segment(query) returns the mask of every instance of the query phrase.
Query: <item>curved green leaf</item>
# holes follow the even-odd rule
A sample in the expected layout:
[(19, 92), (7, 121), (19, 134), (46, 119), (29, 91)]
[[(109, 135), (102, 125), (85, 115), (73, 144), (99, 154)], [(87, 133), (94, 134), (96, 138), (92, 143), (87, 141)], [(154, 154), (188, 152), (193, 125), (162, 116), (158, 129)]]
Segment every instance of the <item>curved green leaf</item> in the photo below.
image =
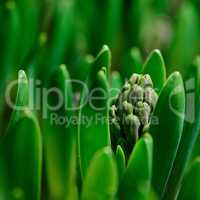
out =
[[(199, 98), (196, 103), (200, 104), (200, 92), (199, 93), (200, 89), (200, 55), (195, 61), (194, 65), (193, 66), (193, 73), (195, 73), (196, 77), (195, 76), (196, 80), (197, 88), (196, 86), (197, 95), (199, 95), (197, 98)], [(198, 137), (193, 150), (192, 155), (192, 159), (197, 158), (195, 157), (200, 156), (200, 130), (198, 136)], [(199, 105), (195, 105), (198, 107), (196, 108), (200, 108), (200, 106)], [(197, 110), (196, 112), (198, 112)], [(200, 111), (199, 112), (200, 114)], [(200, 119), (200, 116), (199, 117)]]
[(79, 114), (78, 138), (78, 142), (80, 165), (81, 169), (82, 177), (84, 177), (90, 162), (96, 151), (106, 146), (110, 146), (110, 141), (108, 117), (108, 96), (109, 98), (108, 89), (107, 72), (110, 68), (110, 52), (107, 46), (104, 46), (100, 53), (98, 55), (93, 64), (93, 66), (87, 80), (87, 84), (83, 91), (80, 104), (81, 108)]
[(117, 170), (116, 164), (114, 158), (114, 157), (110, 148), (103, 148), (97, 152), (92, 160), (87, 172), (83, 186), (82, 196), (81, 200), (114, 200), (114, 198), (117, 192), (118, 183)]
[(95, 77), (96, 77), (96, 73), (100, 70), (101, 70), (102, 67), (105, 67), (107, 72), (107, 78), (109, 78), (110, 71), (111, 65), (111, 53), (109, 47), (106, 45), (104, 45), (99, 53), (96, 57), (93, 63), (91, 70), (91, 72), (88, 78), (88, 82), (89, 84), (91, 80), (92, 82)]
[(44, 145), (47, 176), (47, 181), (49, 192), (50, 198), (57, 199), (74, 199), (76, 194), (75, 177), (76, 162), (75, 133), (75, 128), (73, 123), (72, 100), (72, 89), (69, 75), (65, 65), (61, 65), (57, 71), (53, 74), (49, 82), (49, 89), (55, 88), (60, 91), (64, 101), (62, 105), (58, 109), (54, 110), (49, 109), (46, 105), (47, 101), (51, 105), (58, 105), (62, 101), (61, 97), (57, 98), (57, 95), (53, 94), (53, 93), (48, 95), (45, 100), (43, 108), (44, 128)]
[(121, 146), (119, 145), (117, 146), (116, 155), (116, 159), (118, 170), (119, 181), (120, 181), (124, 173), (126, 166), (126, 162), (125, 155)]
[(146, 199), (149, 194), (150, 190), (150, 186), (152, 173), (152, 165), (153, 145), (153, 141), (150, 135), (149, 134), (145, 134), (136, 144), (136, 145), (133, 150), (130, 157), (127, 168), (122, 179), (119, 189), (119, 194), (121, 199), (126, 200), (139, 200)]
[[(180, 143), (175, 161), (173, 165), (173, 168), (168, 181), (167, 186), (165, 193), (165, 199), (171, 199), (175, 198), (178, 192), (183, 176), (192, 153), (193, 147), (196, 141), (200, 131), (200, 59), (198, 59), (194, 65), (190, 67), (189, 77), (186, 81), (186, 113), (183, 131)], [(195, 92), (190, 93), (191, 88), (196, 90), (195, 91)]]
[(42, 158), (42, 153), (41, 138), (40, 129), (37, 121), (31, 112), (25, 109), (22, 114), (24, 116), (21, 118), (12, 125), (1, 143), (0, 148), (0, 197), (9, 200), (20, 199), (24, 200), (28, 199), (33, 200), (40, 200), (41, 180)]
[(165, 65), (161, 52), (158, 50), (154, 50), (149, 56), (146, 61), (143, 68), (143, 74), (149, 74), (151, 77), (154, 84), (155, 89), (157, 89), (159, 93), (160, 92), (166, 80), (166, 72)]
[(180, 200), (186, 200), (190, 199), (195, 200), (199, 200), (200, 198), (200, 189), (199, 191), (200, 185), (200, 158), (197, 158), (186, 175), (185, 177), (182, 185), (177, 199)]
[(160, 198), (163, 195), (166, 185), (169, 176), (173, 165), (182, 133), (185, 109), (185, 95), (183, 83), (181, 75), (177, 71), (169, 77), (165, 85), (160, 94), (153, 116), (156, 120), (152, 120), (150, 127), (150, 132), (153, 138), (154, 143), (153, 168), (153, 177), (152, 179), (153, 183), (153, 187)]
[(24, 110), (27, 106), (28, 108), (29, 100), (29, 89), (28, 80), (24, 71), (22, 70), (21, 69), (18, 73), (18, 85), (17, 94), (15, 102), (15, 105), (10, 105), (13, 106), (14, 106), (10, 121), (8, 126), (8, 130), (14, 123), (19, 120), (22, 115), (23, 117), (23, 112), (20, 112)]
[(28, 81), (26, 75), (24, 71), (20, 70), (18, 80), (18, 88), (15, 106), (13, 109), (13, 111), (9, 125), (6, 134), (3, 138), (0, 147), (0, 196), (1, 198), (10, 200), (18, 198), (23, 200), (28, 199), (40, 199), (41, 180), (42, 158), (42, 154), (41, 137), (39, 125), (35, 117), (28, 107), (29, 98)]

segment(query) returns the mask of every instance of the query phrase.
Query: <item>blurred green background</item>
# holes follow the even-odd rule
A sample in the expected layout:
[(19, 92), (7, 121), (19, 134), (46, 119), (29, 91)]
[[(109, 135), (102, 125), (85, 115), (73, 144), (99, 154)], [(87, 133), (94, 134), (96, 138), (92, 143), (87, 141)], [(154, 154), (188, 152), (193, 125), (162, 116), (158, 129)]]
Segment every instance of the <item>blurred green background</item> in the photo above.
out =
[(167, 63), (167, 70), (170, 72), (177, 69), (184, 73), (184, 68), (188, 66), (192, 60), (200, 51), (200, 2), (197, 0), (103, 0), (86, 0), (84, 1), (78, 0), (1, 0), (0, 7), (0, 19), (1, 23), (0, 34), (0, 41), (1, 47), (0, 52), (1, 78), (1, 82), (16, 73), (19, 68), (28, 70), (43, 80), (45, 76), (42, 72), (49, 73), (62, 63), (66, 63), (72, 78), (84, 78), (85, 73), (79, 69), (83, 66), (87, 68), (87, 63), (93, 58), (87, 55), (96, 55), (103, 44), (107, 44), (111, 49), (113, 57), (113, 67), (123, 71), (123, 62), (129, 53), (131, 55), (131, 48), (136, 47), (140, 49), (142, 57), (147, 55), (152, 49), (159, 48), (162, 52)]
[[(94, 57), (103, 44), (107, 44), (110, 48), (112, 52), (112, 69), (117, 69), (121, 74), (123, 79), (129, 78), (134, 69), (137, 73), (137, 66), (141, 64), (143, 60), (152, 50), (157, 48), (161, 50), (165, 60), (168, 74), (178, 69), (184, 76), (187, 72), (187, 68), (200, 51), (200, 2), (196, 0), (108, 0), (43, 0), (0, 0), (0, 64), (1, 68), (0, 79), (0, 93), (4, 94), (5, 88), (9, 81), (16, 79), (18, 70), (23, 69), (27, 72), (29, 77), (40, 79), (44, 84), (55, 70), (61, 64), (66, 64), (71, 77), (73, 79), (85, 80)], [(0, 110), (1, 116), (7, 121), (8, 112), (2, 112), (5, 108), (4, 96), (0, 98)], [(81, 89), (77, 86), (73, 86), (75, 90)]]
[[(4, 134), (9, 121), (11, 110), (6, 103), (4, 94), (7, 86), (11, 80), (16, 80), (18, 71), (21, 69), (25, 70), (28, 78), (41, 80), (41, 86), (50, 87), (51, 84), (60, 86), (63, 92), (62, 81), (65, 79), (76, 79), (85, 81), (93, 64), (94, 59), (104, 43), (108, 45), (112, 53), (112, 71), (118, 70), (123, 80), (128, 79), (133, 72), (140, 72), (143, 62), (153, 49), (160, 49), (164, 58), (168, 75), (174, 71), (179, 70), (185, 79), (193, 61), (200, 53), (200, 4), (199, 0), (84, 0), (0, 0), (0, 65), (1, 69), (0, 78), (0, 135)], [(58, 133), (64, 132), (64, 127), (56, 127), (52, 128), (47, 122), (42, 121), (41, 117), (42, 113), (38, 112), (37, 116), (39, 123), (38, 125), (33, 117), (29, 116), (30, 120), (35, 122), (34, 126), (36, 131), (32, 128), (26, 127), (23, 123), (15, 127), (10, 131), (22, 133), (17, 141), (23, 141), (21, 138), (35, 144), (36, 153), (32, 151), (38, 166), (41, 167), (38, 159), (42, 154), (40, 144), (36, 142), (41, 140), (38, 126), (41, 126), (44, 138), (47, 139), (48, 148), (47, 153), (48, 156), (46, 165), (52, 166), (57, 164), (55, 158), (59, 160), (57, 169), (56, 167), (50, 168), (49, 174), (56, 174), (58, 168), (58, 183), (66, 180), (62, 173), (67, 165), (72, 176), (70, 180), (73, 179), (74, 163), (68, 166), (68, 161), (63, 160), (62, 153), (65, 157), (65, 145), (69, 148), (67, 158), (75, 158), (75, 151), (73, 141), (74, 138), (68, 140), (61, 137), (57, 142), (56, 138)], [(27, 97), (25, 93), (29, 90), (24, 86), (20, 87), (19, 104)], [(49, 176), (52, 187), (56, 191), (64, 188), (56, 182), (54, 176)], [(77, 85), (73, 85), (73, 92), (78, 95), (82, 89)], [(66, 64), (69, 74), (62, 68), (58, 68), (62, 64)], [(12, 138), (11, 147), (17, 145), (16, 138)], [(28, 128), (33, 135), (33, 139), (26, 134)], [(31, 146), (26, 142), (27, 153)], [(42, 181), (46, 181), (45, 176), (48, 177), (45, 171)], [(15, 98), (17, 89), (13, 91), (13, 99)], [(25, 173), (19, 164), (20, 173)], [(45, 134), (47, 133), (54, 136), (49, 138)], [(52, 75), (56, 74), (56, 78), (52, 80)], [(69, 131), (76, 132), (74, 127)], [(34, 131), (39, 135), (34, 136)], [(5, 149), (9, 147), (5, 143)], [(24, 161), (18, 163), (24, 165)], [(73, 95), (70, 92), (70, 99)], [(19, 142), (20, 147), (24, 146)], [(11, 171), (15, 173), (11, 166)], [(106, 52), (109, 52), (106, 46)], [(197, 153), (199, 156), (199, 147)], [(30, 162), (31, 167), (35, 169)], [(6, 154), (2, 154), (6, 158)]]

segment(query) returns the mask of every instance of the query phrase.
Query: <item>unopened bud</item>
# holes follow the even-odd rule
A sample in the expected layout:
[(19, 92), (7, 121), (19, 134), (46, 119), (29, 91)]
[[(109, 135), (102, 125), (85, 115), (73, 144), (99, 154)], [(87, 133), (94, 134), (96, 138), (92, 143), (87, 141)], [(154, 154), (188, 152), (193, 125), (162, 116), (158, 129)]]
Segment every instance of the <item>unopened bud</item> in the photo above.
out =
[(141, 77), (141, 75), (137, 74), (134, 73), (131, 77), (129, 81), (130, 84), (132, 85), (137, 84)]
[(128, 114), (130, 115), (126, 116), (125, 121), (125, 130), (126, 136), (128, 140), (128, 141), (132, 141), (136, 142), (138, 138), (139, 134), (140, 121), (139, 121), (138, 117), (132, 114)]
[(140, 79), (138, 84), (142, 87), (144, 88), (147, 87), (153, 87), (153, 83), (150, 76), (147, 74), (143, 76), (140, 78)]
[(133, 86), (131, 90), (129, 98), (131, 102), (133, 105), (137, 103), (139, 101), (143, 101), (144, 92), (142, 87), (136, 84), (134, 85)]
[(123, 110), (126, 114), (130, 114), (133, 113), (133, 105), (132, 104), (127, 102), (128, 101), (124, 101), (123, 104)]
[(145, 89), (144, 94), (144, 98), (145, 102), (147, 102), (152, 108), (153, 109), (154, 109), (157, 102), (158, 96), (154, 90), (155, 89), (150, 88), (152, 87), (148, 87), (146, 88)]
[(115, 131), (121, 131), (120, 137), (124, 138), (130, 146), (133, 146), (136, 141), (137, 141), (138, 137), (142, 135), (143, 133), (148, 131), (149, 124), (151, 115), (156, 105), (158, 97), (156, 93), (153, 88), (153, 83), (150, 76), (147, 74), (145, 75), (133, 74), (130, 79), (130, 80), (126, 82), (118, 96), (111, 107), (110, 115), (112, 119), (111, 126), (114, 127)]

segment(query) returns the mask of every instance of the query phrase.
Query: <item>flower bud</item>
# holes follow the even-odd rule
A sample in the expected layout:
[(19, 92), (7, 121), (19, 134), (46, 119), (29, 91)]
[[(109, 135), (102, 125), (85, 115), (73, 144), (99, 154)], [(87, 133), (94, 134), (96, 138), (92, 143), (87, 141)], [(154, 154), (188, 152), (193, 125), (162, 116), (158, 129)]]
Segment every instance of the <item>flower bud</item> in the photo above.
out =
[(132, 85), (137, 84), (139, 80), (141, 77), (141, 75), (137, 74), (134, 73), (131, 77), (129, 81), (130, 84)]
[(126, 114), (130, 114), (133, 113), (133, 105), (132, 104), (127, 102), (128, 101), (124, 101), (123, 104), (123, 110)]
[(145, 102), (146, 102), (150, 105), (152, 109), (154, 109), (158, 98), (158, 96), (154, 90), (154, 89), (150, 87), (146, 87), (148, 88), (145, 88), (144, 93), (144, 98)]
[[(131, 147), (137, 140), (144, 132), (148, 131), (149, 124), (151, 115), (155, 107), (157, 102), (158, 96), (153, 87), (153, 83), (150, 76), (147, 74), (145, 75), (133, 74), (129, 80), (125, 84), (111, 107), (110, 115), (112, 119), (111, 122), (112, 127), (114, 126), (115, 132), (120, 130), (120, 137), (124, 138)], [(130, 149), (132, 148), (127, 148)]]
[(131, 142), (132, 141), (136, 142), (138, 138), (139, 134), (140, 122), (137, 116), (133, 115), (134, 114), (129, 114), (129, 115), (125, 117), (125, 125), (124, 123), (125, 127), (125, 133), (127, 140)]
[(144, 96), (143, 92), (144, 94), (143, 88), (136, 84), (134, 85), (133, 86), (130, 93), (129, 97), (129, 101), (134, 105), (139, 101), (143, 101), (143, 96)]

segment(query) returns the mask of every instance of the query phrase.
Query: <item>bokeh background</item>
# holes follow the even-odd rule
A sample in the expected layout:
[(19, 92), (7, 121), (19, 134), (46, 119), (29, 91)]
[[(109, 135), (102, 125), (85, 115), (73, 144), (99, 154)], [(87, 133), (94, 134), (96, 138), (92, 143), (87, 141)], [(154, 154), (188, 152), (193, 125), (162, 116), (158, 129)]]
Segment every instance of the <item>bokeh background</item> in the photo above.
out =
[[(29, 79), (40, 80), (40, 88), (48, 88), (55, 85), (64, 90), (63, 82), (69, 78), (67, 73), (66, 78), (63, 74), (59, 75), (59, 65), (65, 64), (70, 75), (71, 79), (85, 81), (93, 64), (94, 59), (104, 44), (108, 45), (112, 53), (112, 71), (119, 71), (111, 74), (111, 79), (117, 74), (119, 81), (120, 88), (124, 80), (129, 78), (133, 72), (140, 73), (142, 64), (153, 49), (159, 49), (163, 55), (168, 75), (174, 71), (179, 70), (185, 80), (193, 62), (200, 53), (200, 0), (0, 0), (0, 133), (0, 142), (8, 127), (8, 123), (13, 120), (11, 113), (17, 118), (17, 113), (8, 106), (5, 100), (5, 91), (12, 80), (16, 80), (20, 69), (21, 79), (25, 79), (25, 73)], [(42, 192), (43, 199), (51, 199), (47, 196), (62, 196), (69, 191), (64, 187), (68, 184), (73, 183), (69, 188), (76, 182), (80, 191), (82, 186), (78, 159), (76, 153), (76, 144), (74, 137), (77, 137), (77, 125), (68, 127), (67, 132), (65, 125), (53, 126), (48, 119), (42, 119), (42, 110), (35, 109), (32, 114), (37, 118), (38, 126), (24, 123), (14, 124), (10, 132), (18, 134), (11, 134), (11, 139), (7, 137), (0, 150), (0, 157), (1, 169), (8, 164), (8, 170), (0, 170), (0, 200), (3, 194), (7, 194), (5, 188), (10, 191), (10, 184), (14, 184), (16, 180), (22, 180), (27, 195), (34, 199), (40, 193), (32, 195), (30, 191), (39, 191), (39, 183), (29, 181), (40, 177), (39, 171), (42, 170)], [(20, 89), (17, 94), (17, 85), (12, 91), (12, 100), (18, 99), (23, 106), (29, 100), (36, 101), (28, 96), (29, 91), (28, 84), (21, 84)], [(186, 147), (183, 152), (189, 153), (190, 144), (194, 142), (195, 129), (183, 139)], [(78, 85), (73, 85), (73, 92), (67, 94), (69, 99), (75, 94), (76, 100), (80, 97), (82, 88)], [(66, 112), (63, 106), (56, 113), (67, 117), (77, 116), (78, 112)], [(198, 179), (199, 175), (195, 177), (191, 176), (188, 183), (195, 192), (199, 192), (197, 184), (194, 180)], [(200, 155), (200, 135), (191, 158), (195, 158)], [(19, 196), (23, 194), (23, 190), (14, 190), (14, 196)], [(58, 100), (53, 95), (47, 98), (52, 102)], [(93, 116), (87, 108), (85, 112), (89, 111), (88, 116)], [(110, 52), (106, 46), (106, 54)], [(107, 165), (101, 164), (105, 170)], [(105, 130), (93, 129), (99, 132)], [(183, 164), (188, 157), (184, 157)], [(91, 139), (92, 143), (98, 142)], [(40, 164), (40, 156), (43, 157)], [(15, 160), (19, 157), (19, 163)], [(190, 189), (189, 194), (194, 192)], [(76, 169), (76, 158), (78, 164)], [(51, 198), (57, 200), (62, 198)], [(167, 142), (163, 137), (162, 141)], [(190, 130), (192, 126), (188, 125)], [(39, 128), (41, 128), (41, 137)]]
[[(0, 65), (1, 69), (0, 78), (0, 90), (2, 95), (6, 86), (10, 81), (16, 79), (18, 70), (23, 68), (29, 76), (39, 79), (44, 83), (55, 69), (61, 64), (66, 64), (72, 78), (73, 79), (85, 80), (95, 55), (98, 53), (103, 44), (107, 44), (110, 48), (112, 52), (112, 64), (113, 70), (118, 70), (124, 79), (129, 77), (133, 68), (137, 68), (137, 63), (129, 62), (133, 57), (137, 57), (137, 62), (142, 62), (151, 51), (156, 48), (161, 50), (165, 60), (168, 74), (178, 69), (185, 76), (187, 69), (200, 51), (200, 4), (199, 0), (83, 0), (0, 0)], [(1, 105), (5, 103), (3, 94), (0, 100)], [(1, 114), (5, 106), (0, 106)], [(78, 87), (74, 86), (77, 91)]]

